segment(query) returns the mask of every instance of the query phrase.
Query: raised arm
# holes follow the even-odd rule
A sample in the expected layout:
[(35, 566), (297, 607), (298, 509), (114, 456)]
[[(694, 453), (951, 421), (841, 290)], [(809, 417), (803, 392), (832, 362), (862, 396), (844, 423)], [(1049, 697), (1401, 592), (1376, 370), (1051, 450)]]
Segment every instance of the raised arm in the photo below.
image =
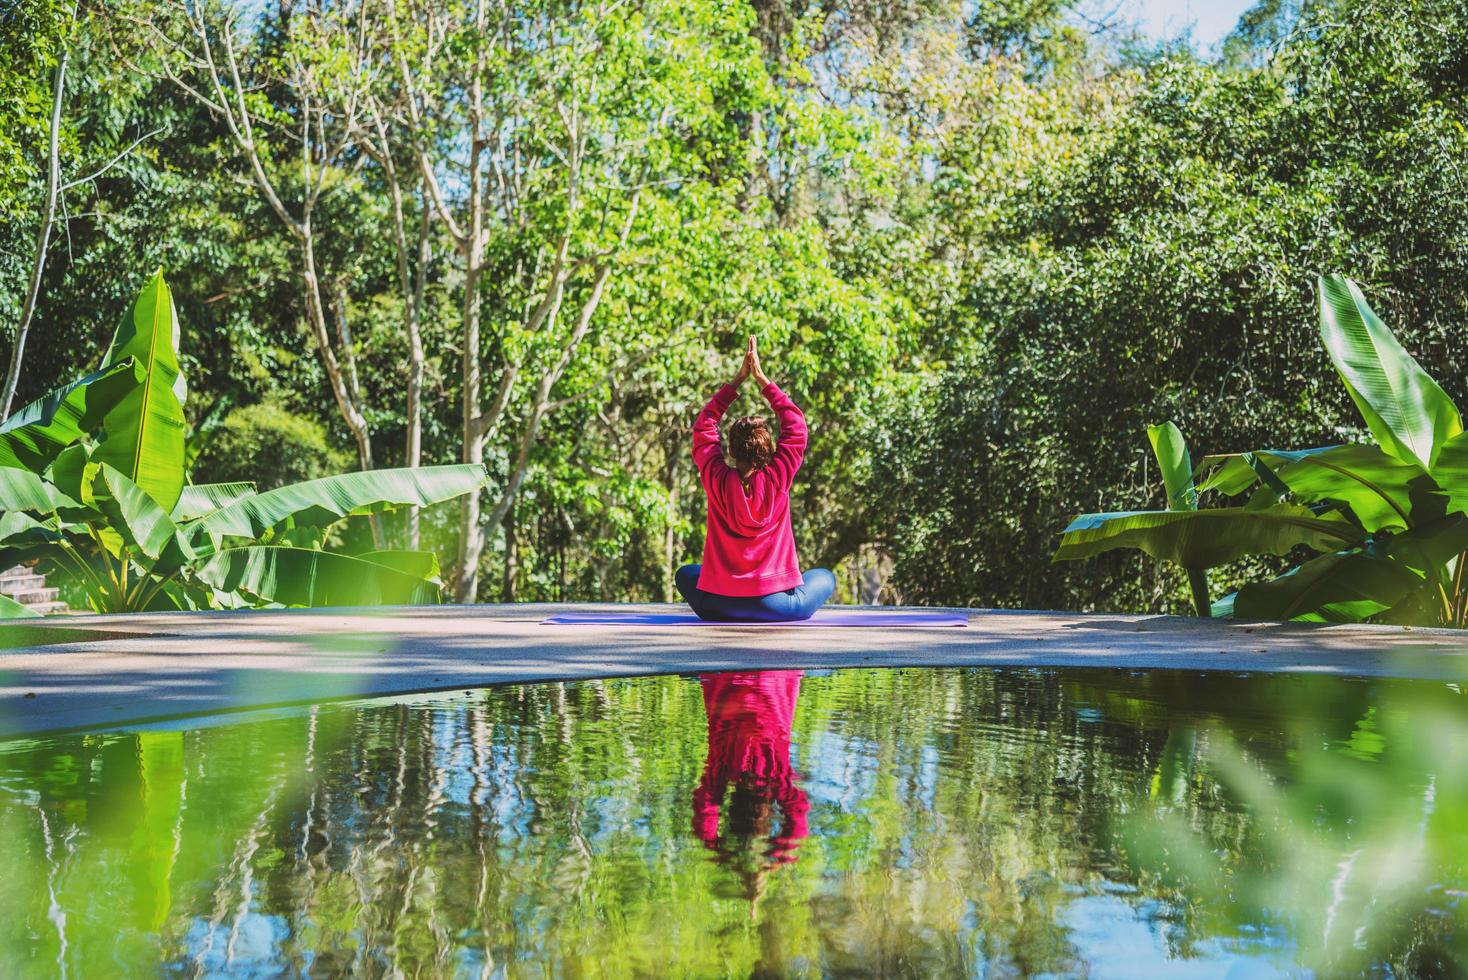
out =
[(701, 475), (705, 475), (710, 467), (725, 467), (719, 432), (719, 421), (738, 394), (737, 383), (727, 383), (719, 388), (700, 412), (694, 423), (692, 435), (692, 455)]
[(698, 415), (693, 426), (692, 441), (692, 456), (702, 478), (707, 479), (709, 467), (725, 468), (718, 427), (720, 419), (737, 396), (739, 388), (752, 372), (758, 370), (757, 358), (754, 352), (755, 337), (751, 336), (748, 340), (745, 355), (732, 381), (720, 387)]
[(775, 454), (767, 469), (784, 485), (789, 486), (802, 463), (808, 440), (808, 430), (803, 413), (793, 400), (776, 385), (766, 379), (761, 392), (779, 421), (780, 436)]
[(776, 415), (780, 429), (780, 437), (774, 457), (766, 470), (788, 489), (801, 465), (808, 440), (808, 431), (803, 413), (787, 395), (765, 375), (760, 364), (755, 337), (750, 336), (746, 355), (746, 364), (749, 372), (760, 386), (762, 394)]

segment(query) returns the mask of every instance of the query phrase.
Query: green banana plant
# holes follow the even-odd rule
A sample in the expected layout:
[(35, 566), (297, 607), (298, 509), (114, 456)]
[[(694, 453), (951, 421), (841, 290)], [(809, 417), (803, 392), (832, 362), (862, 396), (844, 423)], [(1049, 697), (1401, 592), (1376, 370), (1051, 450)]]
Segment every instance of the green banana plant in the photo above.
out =
[(173, 508), (185, 483), (185, 433), (187, 426), (183, 408), (187, 385), (179, 361), (179, 329), (170, 291), (160, 269), (144, 287), (128, 316), (120, 324), (102, 361), (103, 369), (131, 358), (142, 367), (142, 383), (132, 387), (102, 420), (102, 431), (92, 454), (95, 463), (112, 466), (146, 491), (165, 511)]
[(1340, 275), (1319, 278), (1317, 285), (1322, 339), (1326, 350), (1379, 447), (1403, 462), (1413, 462), (1430, 472), (1445, 444), (1464, 432), (1459, 411), (1439, 385), (1417, 364), (1370, 308), (1356, 283)]
[(1173, 422), (1148, 427), (1148, 435), (1161, 470), (1169, 502), (1169, 510), (1087, 514), (1076, 517), (1065, 530), (1053, 560), (1076, 560), (1120, 548), (1136, 548), (1159, 560), (1179, 565), (1188, 577), (1196, 614), (1209, 617), (1213, 612), (1207, 593), (1206, 570), (1251, 554), (1286, 554), (1301, 544), (1319, 550), (1348, 546), (1361, 539), (1361, 530), (1341, 513), (1277, 501), (1251, 506), (1198, 509), (1199, 491), (1194, 482), (1191, 460), (1181, 432)]
[[(1162, 425), (1149, 425), (1147, 431), (1150, 444), (1158, 463), (1168, 497), (1168, 510), (1192, 512), (1197, 510), (1198, 495), (1192, 473), (1191, 457), (1182, 433), (1174, 423), (1168, 422)], [(1207, 565), (1185, 564), (1183, 568), (1188, 579), (1196, 613), (1200, 616), (1211, 616), (1207, 578)]]
[[(36, 559), (46, 571), (73, 577), (96, 612), (188, 609), (422, 603), (439, 601), (441, 581), (436, 557), (429, 553), (382, 551), (349, 556), (326, 549), (333, 528), (345, 519), (405, 506), (424, 507), (480, 490), (488, 480), (483, 465), (467, 464), (347, 473), (259, 493), (251, 483), (188, 484), (182, 408), (185, 384), (178, 356), (179, 331), (168, 286), (159, 272), (148, 283), (112, 341), (100, 370), (23, 408), (0, 425), (0, 563)], [(19, 604), (0, 602), (0, 618), (29, 614)]]
[[(1083, 515), (1064, 532), (1056, 560), (1082, 557), (1119, 547), (1133, 547), (1186, 566), (1188, 560), (1217, 564), (1249, 554), (1285, 554), (1300, 544), (1320, 553), (1271, 581), (1249, 584), (1211, 606), (1214, 616), (1347, 622), (1369, 620), (1463, 627), (1468, 624), (1468, 439), (1458, 409), (1370, 308), (1358, 285), (1343, 276), (1326, 276), (1317, 281), (1322, 342), (1375, 442), (1294, 450), (1262, 450), (1205, 457), (1186, 480), (1194, 495), (1248, 496), (1243, 505), (1190, 511), (1167, 520), (1136, 515)], [(1293, 532), (1248, 536), (1235, 516), (1251, 513), (1282, 519), (1291, 510), (1299, 520), (1323, 521), (1341, 532), (1306, 534), (1301, 524)], [(1178, 464), (1163, 468), (1170, 501), (1178, 500)], [(1099, 521), (1101, 517), (1127, 517), (1127, 521)]]
[(31, 609), (8, 596), (0, 595), (0, 619), (25, 618), (41, 618), (41, 614)]
[(142, 380), (142, 367), (130, 356), (51, 392), (0, 422), (0, 466), (22, 468), (40, 471), (61, 452), (100, 424), (105, 413), (109, 411)]

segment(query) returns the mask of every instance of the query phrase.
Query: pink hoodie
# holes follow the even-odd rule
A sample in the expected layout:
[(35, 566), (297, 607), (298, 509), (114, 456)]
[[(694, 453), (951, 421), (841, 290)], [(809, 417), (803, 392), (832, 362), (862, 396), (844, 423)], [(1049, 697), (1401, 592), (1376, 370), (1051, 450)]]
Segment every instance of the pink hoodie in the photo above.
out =
[(803, 414), (788, 396), (771, 382), (762, 391), (777, 416), (781, 435), (773, 460), (763, 469), (751, 474), (748, 494), (738, 473), (725, 463), (720, 442), (719, 421), (738, 393), (736, 387), (725, 383), (698, 415), (693, 427), (692, 452), (707, 499), (707, 530), (698, 588), (715, 594), (735, 597), (767, 595), (791, 589), (803, 583), (791, 526), (789, 490), (802, 462), (808, 438)]

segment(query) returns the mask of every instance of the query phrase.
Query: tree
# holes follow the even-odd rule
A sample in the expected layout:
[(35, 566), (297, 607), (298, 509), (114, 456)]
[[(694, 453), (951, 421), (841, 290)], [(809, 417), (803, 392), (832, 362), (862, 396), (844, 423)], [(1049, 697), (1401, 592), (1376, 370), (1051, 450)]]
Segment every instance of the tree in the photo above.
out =
[[(675, 192), (697, 200), (713, 159), (736, 153), (738, 139), (722, 123), (758, 95), (759, 66), (738, 5), (681, 6), (657, 0), (631, 5), (541, 1), (509, 11), (483, 2), (437, 1), (388, 4), (391, 57), (397, 68), (397, 124), (403, 127), (437, 218), (449, 234), (462, 266), (459, 342), (461, 346), (461, 455), (466, 462), (481, 462), (491, 441), (505, 440), (502, 477), (485, 515), (478, 497), (464, 501), (455, 590), (461, 602), (475, 598), (486, 531), (503, 523), (526, 479), (542, 424), (567, 402), (554, 394), (588, 338), (614, 272), (653, 231), (642, 218), (648, 197)], [(462, 174), (460, 187), (444, 186), (443, 174)]]
[[(360, 165), (353, 142), (364, 107), (365, 78), (360, 74), (361, 57), (352, 58), (330, 43), (342, 35), (341, 22), (353, 23), (363, 7), (314, 2), (282, 9), (275, 36), (240, 31), (245, 12), (231, 2), (171, 2), (157, 9), (146, 5), (133, 12), (131, 21), (151, 41), (151, 67), (224, 123), (238, 153), (245, 159), (256, 189), (294, 243), (298, 257), (306, 317), (336, 405), (355, 442), (361, 469), (374, 466), (372, 438), (350, 325), (319, 264), (317, 212), (324, 196), (339, 190)], [(327, 322), (335, 303), (336, 324)]]
[(70, 51), (65, 37), (66, 29), (62, 28), (53, 74), (51, 106), (47, 128), (47, 160), (44, 204), (41, 208), (30, 278), (13, 339), (10, 360), (0, 397), (0, 416), (8, 415), (18, 386), (25, 345), (39, 293), (61, 188), (60, 163), (60, 148), (63, 102)]
[[(1165, 57), (1137, 75), (1116, 111), (1082, 117), (1080, 141), (1068, 141), (1015, 192), (962, 266), (961, 314), (976, 326), (972, 348), (917, 399), (877, 468), (872, 500), (896, 502), (888, 526), (902, 592), (922, 601), (1060, 607), (1179, 608), (1186, 594), (1179, 576), (1159, 577), (1132, 557), (1051, 570), (1043, 558), (1072, 513), (1112, 509), (1119, 500), (1163, 499), (1139, 437), (1148, 422), (1174, 418), (1202, 455), (1261, 446), (1330, 444), (1361, 437), (1315, 338), (1311, 281), (1316, 271), (1349, 270), (1381, 301), (1383, 319), (1402, 326), (1402, 340), (1457, 401), (1465, 396), (1465, 361), (1453, 337), (1468, 310), (1458, 292), (1438, 286), (1462, 278), (1468, 226), (1464, 218), (1465, 93), (1453, 52), (1468, 30), (1465, 6), (1452, 0), (1414, 5), (1409, 18), (1393, 5), (1364, 0), (1334, 6), (1260, 68), (1220, 69), (1189, 58)], [(1266, 563), (1215, 571), (1213, 594), (1283, 566)]]
[[(29, 275), (14, 333), (8, 366), (0, 393), (0, 417), (9, 413), (19, 386), (27, 339), (36, 313), (59, 206), (68, 190), (93, 182), (115, 166), (143, 141), (156, 134), (157, 130), (135, 140), (98, 169), (85, 176), (62, 182), (61, 145), (64, 134), (63, 110), (67, 87), (67, 76), (77, 32), (78, 6), (74, 1), (69, 8), (49, 3), (27, 3), (9, 16), (31, 21), (33, 55), (41, 55), (54, 48), (49, 112), (45, 126), (46, 140), (44, 194), (38, 217)], [(0, 62), (0, 76), (11, 76), (13, 69)], [(12, 121), (18, 128), (24, 129), (24, 117)], [(24, 93), (16, 93), (20, 104), (24, 106)], [(15, 57), (12, 51), (3, 61)]]
[[(171, 295), (160, 271), (152, 277), (120, 324), (97, 371), (52, 392), (0, 423), (0, 559), (32, 559), (76, 579), (96, 612), (290, 605), (398, 604), (438, 600), (438, 562), (433, 554), (379, 550), (351, 556), (325, 548), (333, 526), (346, 518), (400, 505), (424, 506), (479, 490), (485, 478), (483, 467), (466, 465), (364, 472), (327, 477), (257, 493), (253, 483), (189, 484), (183, 410), (186, 386), (179, 356), (180, 334)], [(0, 616), (27, 614), (24, 608), (8, 599), (0, 603)]]

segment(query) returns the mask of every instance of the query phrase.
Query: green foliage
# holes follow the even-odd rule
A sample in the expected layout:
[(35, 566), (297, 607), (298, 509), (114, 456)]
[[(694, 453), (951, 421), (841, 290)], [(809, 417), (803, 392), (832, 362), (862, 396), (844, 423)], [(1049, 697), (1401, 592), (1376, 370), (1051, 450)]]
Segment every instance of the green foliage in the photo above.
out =
[(52, 71), (59, 48), (68, 41), (71, 4), (57, 0), (10, 0), (0, 7), (0, 218), (9, 223), (28, 214), (30, 188), (44, 176), (44, 169), (33, 165), (46, 138), (51, 106)]
[[(1468, 48), (1468, 6), (1457, 0), (1410, 3), (1346, 0), (1311, 7), (1280, 50), (1260, 49), (1257, 64), (1217, 66), (1177, 53), (1092, 84), (1075, 110), (1034, 116), (1036, 131), (1022, 143), (1051, 151), (1001, 194), (984, 193), (990, 223), (960, 237), (971, 199), (938, 183), (927, 200), (948, 237), (937, 241), (955, 260), (943, 269), (960, 283), (928, 317), (957, 323), (968, 338), (948, 365), (882, 419), (866, 506), (884, 510), (882, 537), (895, 557), (894, 587), (910, 601), (1049, 608), (1182, 609), (1187, 594), (1181, 574), (1120, 551), (1080, 566), (1047, 566), (1055, 532), (1075, 514), (1104, 510), (1118, 497), (1166, 505), (1138, 434), (1148, 422), (1174, 418), (1201, 456), (1260, 446), (1325, 446), (1366, 437), (1314, 334), (1310, 283), (1318, 269), (1353, 269), (1370, 287), (1374, 304), (1458, 404), (1468, 395), (1461, 334), (1468, 300), (1457, 284), (1468, 279), (1468, 187), (1459, 178), (1468, 146), (1468, 104), (1460, 53)], [(987, 189), (1001, 145), (956, 163), (951, 185)], [(1285, 561), (1264, 558), (1212, 571), (1215, 589), (1282, 572)]]
[[(322, 550), (330, 529), (345, 517), (380, 512), (399, 505), (425, 506), (479, 490), (486, 480), (482, 466), (447, 466), (349, 473), (257, 493), (249, 483), (186, 486), (180, 395), (184, 380), (177, 358), (177, 326), (167, 285), (159, 273), (148, 283), (108, 354), (107, 368), (38, 402), (54, 408), (48, 416), (31, 405), (0, 427), (7, 434), (44, 431), (47, 438), (29, 442), (31, 467), (0, 464), (0, 561), (38, 557), (48, 569), (76, 579), (97, 611), (119, 612), (174, 608), (196, 609), (258, 605), (336, 605), (431, 602), (438, 599), (438, 566), (433, 556), (380, 551), (355, 557)], [(122, 460), (146, 479), (140, 483), (113, 463)]]
[(258, 537), (284, 525), (299, 528), (326, 528), (342, 518), (394, 506), (425, 505), (451, 499), (482, 482), (482, 468), (467, 464), (355, 472), (319, 479), (243, 496), (221, 505), (200, 517), (194, 527), (193, 544), (196, 549), (205, 547), (204, 538), (215, 540), (224, 537)]
[[(1251, 850), (1268, 855), (1267, 869), (1220, 848), (1189, 819), (1188, 808), (1162, 805), (1132, 814), (1121, 833), (1131, 869), (1155, 869), (1157, 884), (1190, 896), (1194, 928), (1231, 930), (1268, 909), (1285, 910), (1299, 936), (1299, 966), (1321, 976), (1364, 976), (1386, 971), (1403, 976), (1455, 975), (1468, 966), (1468, 948), (1459, 932), (1464, 910), (1439, 902), (1437, 881), (1464, 864), (1447, 828), (1468, 818), (1468, 785), (1461, 741), (1468, 733), (1457, 684), (1410, 693), (1406, 686), (1391, 685), (1384, 700), (1361, 708), (1354, 719), (1338, 718), (1327, 735), (1319, 725), (1343, 706), (1330, 698), (1328, 679), (1316, 677), (1294, 694), (1300, 715), (1280, 724), (1291, 744), (1288, 776), (1281, 775), (1271, 752), (1224, 722), (1204, 725), (1189, 767), (1208, 772), (1221, 792), (1258, 820)], [(1385, 965), (1370, 951), (1389, 947)], [(1406, 776), (1431, 771), (1434, 777)]]
[(1337, 501), (1347, 505), (1354, 519), (1367, 531), (1407, 527), (1413, 484), (1427, 473), (1412, 462), (1405, 462), (1372, 445), (1350, 444), (1295, 451), (1263, 450), (1204, 458), (1199, 469), (1208, 474), (1199, 491), (1215, 490), (1230, 497), (1244, 492), (1261, 480), (1265, 484), (1256, 495), (1261, 502), (1288, 493), (1295, 502), (1310, 505)]
[(1321, 277), (1318, 287), (1322, 338), (1331, 359), (1378, 445), (1392, 456), (1431, 471), (1445, 443), (1463, 432), (1461, 416), (1449, 397), (1401, 346), (1368, 305), (1357, 284), (1341, 276)]
[(1159, 560), (1171, 562), (1184, 569), (1216, 567), (1250, 554), (1286, 555), (1301, 545), (1318, 551), (1342, 548), (1360, 541), (1363, 536), (1355, 523), (1338, 514), (1322, 514), (1297, 505), (1278, 504), (1265, 508), (1230, 507), (1188, 511), (1152, 511), (1080, 515), (1065, 529), (1054, 560), (1082, 559), (1117, 548), (1137, 548)]
[(0, 465), (36, 469), (42, 469), (84, 434), (100, 425), (104, 416), (139, 385), (143, 368), (137, 361), (129, 357), (62, 387), (25, 406), (0, 423)]
[(318, 478), (340, 471), (350, 463), (349, 455), (330, 443), (326, 427), (313, 418), (293, 412), (276, 401), (266, 401), (229, 411), (216, 430), (206, 436), (195, 467), (198, 475), (219, 482), (250, 481), (265, 489)]
[[(289, 606), (394, 605), (435, 603), (439, 596), (436, 564), (429, 555), (417, 560), (406, 558), (372, 560), (313, 549), (284, 546), (248, 546), (227, 548), (211, 554), (194, 572), (198, 580), (223, 593), (258, 597), (272, 603)], [(398, 557), (413, 553), (387, 553)], [(403, 571), (404, 566), (414, 568), (412, 572)]]
[(1148, 425), (1147, 435), (1161, 472), (1169, 510), (1197, 510), (1197, 493), (1193, 479), (1193, 465), (1184, 438), (1176, 425), (1170, 422), (1160, 425)]
[[(1319, 269), (1353, 269), (1428, 374), (1461, 404), (1468, 391), (1460, 337), (1468, 278), (1467, 93), (1468, 7), (1462, 0), (1267, 0), (1248, 12), (1216, 64), (1180, 45), (1083, 32), (1068, 3), (760, 5), (652, 0), (619, 7), (510, 5), (527, 32), (470, 32), (473, 4), (432, 0), (451, 32), (439, 35), (401, 9), (395, 35), (381, 5), (347, 3), (311, 19), (272, 5), (234, 21), (263, 167), (292, 215), (306, 205), (298, 122), (305, 95), (333, 102), (364, 78), (389, 130), (389, 158), (327, 163), (311, 218), (338, 356), (351, 352), (378, 466), (406, 464), (408, 350), (386, 162), (396, 167), (409, 238), (426, 218), (420, 313), (424, 367), (421, 460), (463, 459), (463, 249), (417, 181), (412, 148), (428, 147), (440, 173), (467, 174), (467, 80), (476, 77), (503, 128), (488, 135), (481, 174), (511, 210), (486, 223), (481, 372), (487, 405), (505, 365), (520, 365), (484, 459), (501, 487), (514, 469), (536, 382), (552, 366), (604, 259), (611, 263), (601, 301), (548, 398), (518, 498), (484, 550), (481, 597), (664, 599), (672, 567), (698, 553), (703, 515), (684, 431), (747, 329), (759, 331), (775, 375), (807, 409), (814, 435), (793, 513), (802, 561), (878, 578), (884, 595), (923, 603), (1181, 610), (1187, 575), (1119, 550), (1083, 564), (1049, 565), (1054, 529), (1121, 492), (1154, 508), (1168, 506), (1137, 433), (1151, 420), (1175, 419), (1201, 459), (1251, 446), (1360, 446), (1364, 435), (1310, 328), (1310, 278)], [(167, 266), (189, 337), (180, 363), (194, 389), (183, 411), (202, 448), (196, 479), (273, 487), (338, 473), (355, 452), (309, 329), (297, 252), (224, 122), (166, 78), (188, 68), (138, 24), (177, 41), (191, 36), (179, 5), (145, 0), (71, 8), (23, 0), (1, 14), (0, 90), (0, 236), (0, 322), (14, 320), (34, 235), (51, 69), (63, 38), (71, 55), (62, 147), (64, 174), (88, 175), (161, 126), (99, 178), (67, 190), (22, 377), (22, 401), (88, 372), (133, 289), (111, 270)], [(566, 231), (571, 272), (553, 329), (523, 329)], [(1215, 594), (1286, 570), (1287, 558), (1258, 558), (1210, 571)], [(391, 57), (401, 49), (433, 98), (412, 123)], [(1384, 528), (1397, 508), (1362, 484), (1349, 501), (1365, 528)], [(571, 109), (588, 142), (574, 196), (565, 158)], [(423, 533), (440, 548), (459, 536), (446, 514), (424, 513)], [(1439, 469), (1468, 456), (1446, 427), (1432, 436)], [(613, 247), (636, 186), (640, 205), (625, 247)], [(79, 495), (83, 484), (75, 453), (56, 476)]]
[[(1319, 280), (1321, 339), (1379, 445), (1334, 447), (1291, 452), (1262, 451), (1205, 459), (1202, 469), (1221, 463), (1204, 486), (1229, 495), (1255, 490), (1246, 506), (1198, 510), (1082, 515), (1065, 530), (1055, 560), (1082, 558), (1116, 548), (1135, 548), (1188, 569), (1205, 569), (1251, 554), (1287, 555), (1302, 546), (1321, 554), (1267, 583), (1250, 583), (1211, 610), (1244, 618), (1358, 621), (1379, 617), (1394, 621), (1461, 627), (1468, 624), (1468, 589), (1462, 570), (1468, 562), (1468, 515), (1453, 503), (1465, 495), (1456, 468), (1439, 470), (1434, 464), (1462, 430), (1458, 409), (1373, 313), (1354, 281), (1332, 275)], [(1176, 498), (1183, 483), (1177, 446), (1182, 438), (1158, 440), (1155, 427), (1149, 429), (1162, 463), (1170, 498)], [(1210, 611), (1200, 598), (1199, 614)]]
[(0, 595), (0, 619), (35, 618), (40, 618), (42, 615), (8, 596)]
[(184, 446), (186, 384), (179, 362), (180, 331), (171, 296), (160, 269), (143, 289), (129, 314), (124, 317), (102, 361), (103, 370), (128, 361), (137, 364), (142, 380), (103, 416), (100, 436), (91, 454), (96, 464), (112, 466), (148, 493), (165, 512), (175, 507), (185, 481)]

